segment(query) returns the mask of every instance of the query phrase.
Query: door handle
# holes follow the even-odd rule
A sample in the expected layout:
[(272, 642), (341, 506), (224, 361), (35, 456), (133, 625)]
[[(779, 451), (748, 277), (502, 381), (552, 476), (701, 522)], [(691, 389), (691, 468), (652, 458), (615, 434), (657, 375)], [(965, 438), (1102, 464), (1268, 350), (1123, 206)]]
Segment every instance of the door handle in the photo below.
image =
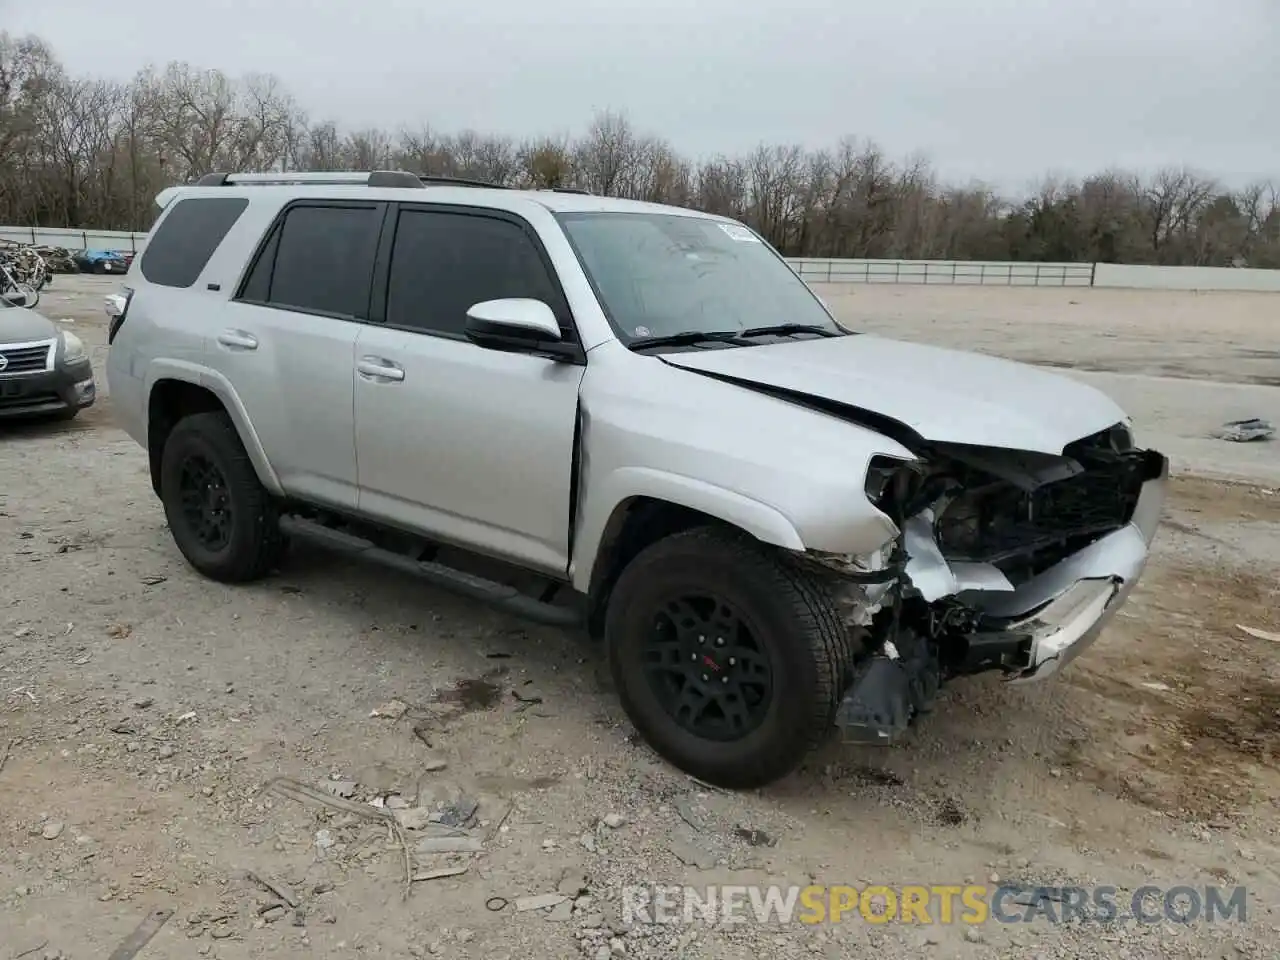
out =
[(217, 335), (217, 342), (222, 345), (231, 349), (244, 350), (255, 350), (258, 346), (257, 338), (246, 332), (239, 330), (226, 330)]
[(361, 376), (370, 379), (400, 382), (405, 379), (405, 372), (402, 368), (388, 360), (379, 357), (365, 356), (360, 359), (357, 364), (357, 370)]

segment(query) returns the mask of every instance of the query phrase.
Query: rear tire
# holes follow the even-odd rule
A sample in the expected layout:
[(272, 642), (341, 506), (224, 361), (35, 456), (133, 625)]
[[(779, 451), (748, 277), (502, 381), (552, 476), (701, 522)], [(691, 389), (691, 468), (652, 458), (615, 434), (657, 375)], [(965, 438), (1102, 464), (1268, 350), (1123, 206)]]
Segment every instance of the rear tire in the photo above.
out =
[(835, 602), (822, 583), (775, 551), (745, 535), (715, 527), (701, 527), (668, 537), (643, 550), (622, 572), (610, 596), (604, 629), (611, 671), (624, 709), (642, 736), (669, 762), (708, 783), (731, 788), (760, 787), (781, 778), (797, 766), (805, 754), (830, 733), (851, 663), (850, 643)]
[(231, 421), (224, 412), (194, 414), (179, 421), (166, 440), (161, 459), (161, 497), (173, 539), (190, 565), (207, 577), (224, 583), (242, 583), (262, 578), (276, 566), (284, 546), (276, 506), (267, 490), (263, 487)]

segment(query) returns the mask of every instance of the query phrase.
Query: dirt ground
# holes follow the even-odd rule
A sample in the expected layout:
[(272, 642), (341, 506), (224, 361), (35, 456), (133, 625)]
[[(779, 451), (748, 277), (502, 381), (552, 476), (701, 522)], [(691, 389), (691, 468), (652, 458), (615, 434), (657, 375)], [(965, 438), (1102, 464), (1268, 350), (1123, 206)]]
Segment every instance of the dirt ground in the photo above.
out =
[[(1144, 435), (1178, 452), (1171, 504), (1147, 577), (1107, 635), (1053, 682), (1019, 687), (983, 679), (948, 686), (936, 711), (901, 744), (879, 750), (828, 744), (794, 776), (766, 791), (732, 794), (705, 788), (662, 763), (635, 737), (606, 682), (597, 651), (575, 634), (526, 624), (392, 573), (303, 550), (276, 578), (236, 590), (199, 579), (175, 551), (148, 483), (143, 453), (111, 423), (109, 397), (69, 426), (0, 427), (0, 947), (0, 958), (106, 958), (153, 910), (173, 911), (140, 958), (362, 957), (557, 958), (921, 957), (1026, 958), (1273, 957), (1280, 928), (1280, 641), (1280, 472), (1276, 442), (1236, 446), (1207, 436), (1233, 413), (1280, 420), (1280, 297), (860, 286), (822, 292), (844, 318), (867, 329), (1005, 354), (1094, 379), (1128, 406)], [(699, 884), (967, 884), (1248, 887), (1247, 922), (1053, 923), (1042, 910), (1031, 923), (927, 926), (898, 924), (625, 926), (618, 908), (622, 884), (647, 881)], [(415, 856), (407, 900), (404, 835), (377, 817), (409, 800), (464, 822), (475, 803), (474, 853)], [(106, 351), (101, 299), (115, 281), (59, 277), (40, 306), (91, 344), (101, 383)], [(552, 909), (517, 911), (518, 899), (543, 893), (570, 898)], [(289, 786), (293, 780), (317, 789), (323, 804)], [(433, 869), (467, 869), (427, 880)]]

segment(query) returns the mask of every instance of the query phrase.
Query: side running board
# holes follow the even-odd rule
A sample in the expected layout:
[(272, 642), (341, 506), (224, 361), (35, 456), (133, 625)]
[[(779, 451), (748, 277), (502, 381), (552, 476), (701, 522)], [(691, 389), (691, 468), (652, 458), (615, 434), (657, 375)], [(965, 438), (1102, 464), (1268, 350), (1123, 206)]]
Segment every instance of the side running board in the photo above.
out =
[(340, 552), (361, 557), (410, 574), (452, 591), (492, 605), (516, 616), (546, 625), (565, 627), (578, 626), (584, 622), (583, 611), (541, 601), (522, 593), (514, 587), (470, 574), (435, 562), (423, 561), (384, 549), (363, 538), (297, 516), (285, 516), (280, 519), (280, 527), (285, 533), (298, 536)]

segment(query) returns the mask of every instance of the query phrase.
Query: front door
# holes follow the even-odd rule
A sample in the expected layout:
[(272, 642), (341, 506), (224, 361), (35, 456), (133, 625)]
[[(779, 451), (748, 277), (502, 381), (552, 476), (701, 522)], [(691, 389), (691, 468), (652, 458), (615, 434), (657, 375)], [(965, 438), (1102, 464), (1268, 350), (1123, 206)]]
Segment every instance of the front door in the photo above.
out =
[(472, 212), (403, 204), (397, 213), (386, 288), (385, 323), (362, 325), (356, 343), (355, 413), (360, 512), (529, 567), (563, 575), (568, 569), (574, 446), (579, 387), (586, 367), (517, 353), (498, 352), (473, 345), (463, 334), (467, 308), (480, 301), (511, 297), (535, 298), (552, 305), (567, 336), (574, 335), (563, 295), (532, 228), (519, 219), (493, 211)]

